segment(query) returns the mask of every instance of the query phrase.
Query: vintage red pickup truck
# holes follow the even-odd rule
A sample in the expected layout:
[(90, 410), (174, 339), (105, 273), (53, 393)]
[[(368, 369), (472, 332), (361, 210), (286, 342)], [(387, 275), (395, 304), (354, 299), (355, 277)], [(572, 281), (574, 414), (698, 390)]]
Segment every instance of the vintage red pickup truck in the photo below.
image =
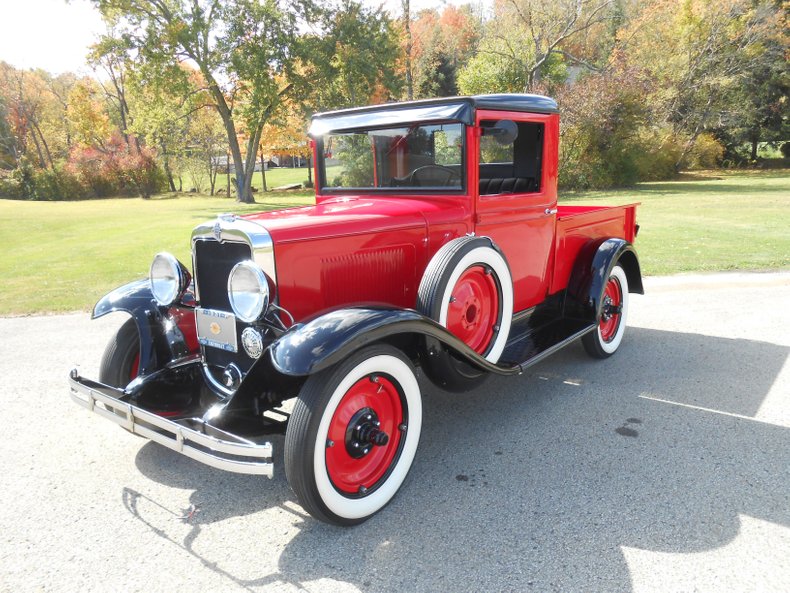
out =
[(314, 115), (310, 131), (317, 184), (316, 205), (243, 216), (226, 214), (198, 226), (192, 234), (192, 270), (167, 252), (154, 256), (149, 277), (118, 288), (96, 303), (93, 318), (120, 310), (131, 316), (105, 349), (98, 382), (70, 372), (71, 396), (80, 404), (131, 431), (209, 465), (234, 472), (273, 475), (271, 434), (283, 434), (285, 474), (301, 505), (317, 519), (343, 525), (359, 523), (383, 508), (399, 490), (414, 459), (420, 437), (422, 406), (416, 366), (435, 384), (453, 392), (476, 388), (489, 374), (515, 375), (578, 338), (592, 357), (607, 358), (621, 346), (630, 293), (642, 293), (640, 266), (632, 244), (636, 236), (635, 205), (607, 207), (557, 206), (559, 118), (556, 102), (543, 96), (513, 94), (450, 98), (373, 106)]

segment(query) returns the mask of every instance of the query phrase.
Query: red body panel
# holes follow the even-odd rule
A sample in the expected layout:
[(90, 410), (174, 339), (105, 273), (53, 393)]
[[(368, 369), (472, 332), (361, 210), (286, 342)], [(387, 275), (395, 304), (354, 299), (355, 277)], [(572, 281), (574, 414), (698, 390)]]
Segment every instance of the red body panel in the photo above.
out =
[(358, 303), (383, 303), (413, 309), (420, 280), (431, 254), (447, 241), (467, 232), (471, 215), (467, 200), (454, 197), (397, 198), (378, 196), (346, 196), (341, 198), (326, 199), (314, 206), (262, 213), (246, 217), (262, 224), (271, 234), (274, 244), (277, 273), (277, 292), (280, 306), (288, 309), (297, 321), (323, 309)]
[(552, 294), (566, 288), (576, 259), (581, 249), (591, 241), (609, 238), (621, 238), (632, 243), (635, 238), (635, 213), (638, 203), (615, 207), (583, 206), (558, 206), (553, 278), (550, 290)]
[(198, 341), (197, 334), (197, 330), (195, 318), (195, 312), (193, 308), (172, 307), (169, 311), (173, 319), (178, 327), (184, 335), (185, 341), (190, 352), (198, 352), (200, 347)]
[[(351, 195), (323, 194), (317, 185), (316, 205), (245, 216), (265, 226), (274, 241), (279, 305), (289, 310), (297, 321), (328, 308), (364, 303), (383, 303), (413, 309), (420, 280), (432, 256), (448, 241), (468, 233), (490, 237), (503, 252), (511, 269), (514, 287), (514, 310), (518, 312), (537, 305), (548, 296), (565, 289), (579, 251), (590, 241), (614, 237), (634, 241), (635, 206), (607, 207), (560, 206), (557, 213), (559, 115), (487, 110), (477, 110), (475, 126), (467, 126), (466, 193), (452, 195), (404, 194)], [(540, 192), (478, 196), (480, 121), (506, 119), (544, 124)]]

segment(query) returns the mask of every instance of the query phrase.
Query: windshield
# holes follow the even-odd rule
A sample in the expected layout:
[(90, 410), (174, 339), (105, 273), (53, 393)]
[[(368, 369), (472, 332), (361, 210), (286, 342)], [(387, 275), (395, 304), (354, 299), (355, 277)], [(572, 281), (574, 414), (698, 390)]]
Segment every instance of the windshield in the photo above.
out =
[(463, 188), (464, 136), (464, 125), (460, 123), (415, 125), (327, 134), (320, 138), (321, 157), (320, 168), (322, 188), (326, 190), (416, 189), (434, 191), (458, 191)]

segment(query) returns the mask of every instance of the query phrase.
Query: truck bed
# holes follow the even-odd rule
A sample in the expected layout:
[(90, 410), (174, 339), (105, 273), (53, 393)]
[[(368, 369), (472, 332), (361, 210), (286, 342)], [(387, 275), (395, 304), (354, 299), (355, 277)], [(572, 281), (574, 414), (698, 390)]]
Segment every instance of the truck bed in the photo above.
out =
[(557, 209), (556, 233), (553, 274), (549, 294), (553, 294), (567, 287), (574, 263), (581, 249), (592, 241), (600, 240), (604, 238), (620, 238), (633, 243), (637, 233), (636, 220), (636, 208), (639, 203), (620, 206), (577, 206), (559, 205)]

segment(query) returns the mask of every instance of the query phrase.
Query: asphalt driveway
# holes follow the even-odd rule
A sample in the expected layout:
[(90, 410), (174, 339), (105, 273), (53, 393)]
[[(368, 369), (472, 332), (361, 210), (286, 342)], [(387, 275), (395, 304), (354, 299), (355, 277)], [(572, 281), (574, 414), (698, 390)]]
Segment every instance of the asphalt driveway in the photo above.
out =
[(233, 475), (209, 468), (130, 434), (73, 404), (68, 397), (67, 372), (76, 363), (86, 376), (95, 376), (104, 344), (123, 316), (90, 322), (86, 314), (0, 319), (0, 400), (3, 414), (0, 450), (0, 590), (5, 591), (543, 591), (671, 592), (690, 591), (787, 591), (790, 572), (790, 273), (658, 277), (646, 281), (647, 296), (632, 298), (630, 325), (618, 355), (604, 362), (591, 360), (577, 343), (518, 378), (494, 378), (470, 395), (450, 395), (424, 383), (424, 430), (413, 469), (393, 503), (367, 523), (350, 530), (326, 526), (305, 515), (288, 488), (282, 468), (282, 439), (274, 439), (276, 471), (274, 479)]

